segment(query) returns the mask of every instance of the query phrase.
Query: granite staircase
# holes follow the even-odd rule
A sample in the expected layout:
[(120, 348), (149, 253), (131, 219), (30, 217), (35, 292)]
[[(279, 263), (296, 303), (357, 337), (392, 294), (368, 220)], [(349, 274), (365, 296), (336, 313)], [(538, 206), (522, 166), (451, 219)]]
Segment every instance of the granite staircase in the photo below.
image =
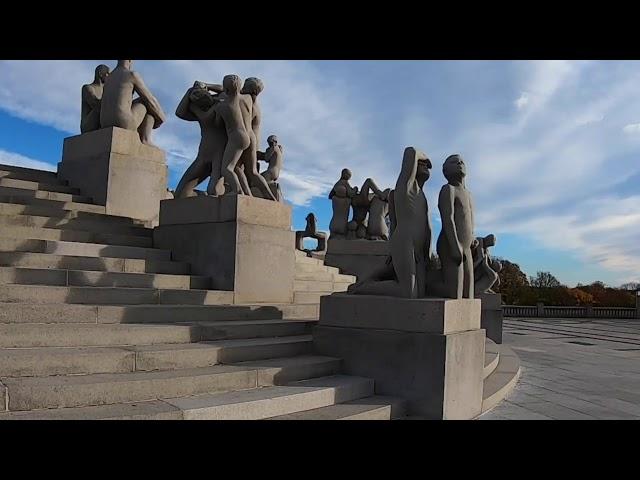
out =
[(372, 379), (341, 375), (341, 359), (313, 355), (310, 331), (318, 317), (320, 296), (345, 290), (354, 278), (297, 253), (293, 304), (236, 305), (232, 292), (210, 290), (209, 278), (190, 274), (190, 265), (172, 260), (171, 252), (153, 247), (152, 229), (140, 221), (105, 214), (105, 208), (57, 178), (56, 173), (0, 165), (0, 419), (259, 419), (276, 418), (389, 419), (403, 414), (403, 401), (375, 395)]
[[(355, 278), (323, 264), (322, 260), (296, 252), (294, 300), (291, 304), (234, 305), (233, 292), (211, 290), (209, 278), (190, 274), (190, 264), (173, 260), (171, 252), (153, 247), (152, 228), (140, 221), (106, 214), (104, 209), (50, 172), (0, 165), (0, 419), (262, 419), (293, 420), (402, 418), (405, 413), (405, 402), (401, 399), (376, 395), (373, 379), (342, 375), (340, 359), (314, 355), (310, 330), (318, 320), (320, 296), (345, 291)], [(491, 408), (512, 389), (520, 370), (517, 357), (505, 347), (488, 342), (485, 366), (485, 397), (483, 411)]]

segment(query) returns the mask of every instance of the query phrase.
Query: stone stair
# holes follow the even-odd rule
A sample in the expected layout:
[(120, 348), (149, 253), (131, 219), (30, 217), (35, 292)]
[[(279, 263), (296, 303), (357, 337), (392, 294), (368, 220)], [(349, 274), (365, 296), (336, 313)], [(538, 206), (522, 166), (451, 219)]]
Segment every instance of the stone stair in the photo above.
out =
[(308, 418), (388, 419), (402, 414), (403, 401), (376, 396), (372, 379), (340, 375), (342, 360), (313, 354), (310, 332), (318, 317), (320, 296), (345, 290), (355, 279), (297, 252), (293, 304), (236, 305), (232, 292), (212, 291), (209, 279), (191, 274), (189, 264), (172, 260), (171, 251), (153, 248), (152, 231), (144, 222), (105, 214), (105, 207), (94, 204), (77, 189), (57, 179), (56, 173), (0, 165), (0, 419), (250, 419), (283, 418), (308, 412)]

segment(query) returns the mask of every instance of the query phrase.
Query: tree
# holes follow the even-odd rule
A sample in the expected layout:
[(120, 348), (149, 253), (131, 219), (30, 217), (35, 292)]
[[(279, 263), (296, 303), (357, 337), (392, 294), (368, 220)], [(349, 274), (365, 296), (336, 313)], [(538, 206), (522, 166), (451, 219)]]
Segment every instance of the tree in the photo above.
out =
[(525, 290), (529, 285), (526, 273), (522, 272), (518, 264), (513, 263), (505, 259), (495, 257), (502, 265), (502, 269), (499, 273), (500, 284), (492, 288), (497, 293), (501, 293), (506, 304), (523, 304), (521, 298)]
[(562, 287), (563, 285), (549, 272), (544, 272), (538, 271), (535, 277), (530, 277), (530, 283), (532, 287), (539, 288), (549, 288)]
[(622, 284), (619, 289), (631, 291), (636, 291), (640, 289), (640, 283), (638, 282), (627, 282), (629, 283)]

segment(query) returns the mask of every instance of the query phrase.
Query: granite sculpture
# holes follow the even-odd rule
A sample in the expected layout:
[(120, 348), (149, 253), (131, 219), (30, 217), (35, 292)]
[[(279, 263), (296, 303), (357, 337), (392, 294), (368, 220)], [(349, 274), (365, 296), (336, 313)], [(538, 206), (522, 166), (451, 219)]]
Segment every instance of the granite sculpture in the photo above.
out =
[(83, 85), (81, 92), (82, 99), (81, 110), (81, 123), (80, 127), (81, 133), (88, 133), (100, 129), (100, 114), (104, 85), (110, 73), (110, 68), (102, 64), (96, 67), (93, 82), (89, 84)]
[[(306, 225), (305, 230), (300, 231), (296, 231), (296, 247), (297, 249), (306, 253), (308, 257), (312, 257), (312, 252), (321, 253), (326, 251), (326, 233), (317, 231), (317, 221), (315, 216), (313, 213), (309, 213), (306, 218)], [(317, 247), (311, 250), (304, 247), (304, 238), (310, 238), (318, 241)]]

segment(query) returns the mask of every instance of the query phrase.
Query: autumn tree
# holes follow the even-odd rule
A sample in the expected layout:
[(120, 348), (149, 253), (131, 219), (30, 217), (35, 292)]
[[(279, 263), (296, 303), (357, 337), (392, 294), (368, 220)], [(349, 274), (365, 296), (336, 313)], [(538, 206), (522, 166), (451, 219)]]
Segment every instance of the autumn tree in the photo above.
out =
[(530, 286), (537, 288), (554, 288), (563, 286), (550, 272), (546, 272), (538, 271), (535, 277), (530, 277)]

